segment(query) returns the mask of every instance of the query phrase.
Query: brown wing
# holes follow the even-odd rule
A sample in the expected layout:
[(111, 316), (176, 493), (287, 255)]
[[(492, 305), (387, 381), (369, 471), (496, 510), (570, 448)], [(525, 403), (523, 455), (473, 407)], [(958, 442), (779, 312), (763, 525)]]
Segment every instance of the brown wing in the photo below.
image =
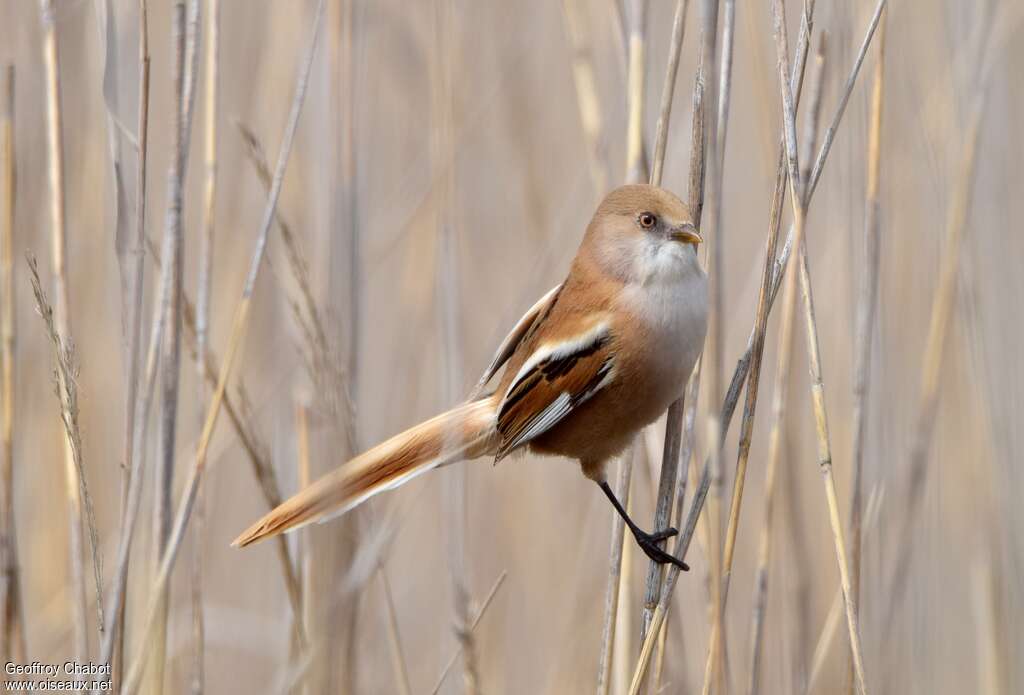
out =
[(473, 391), (470, 400), (479, 395), (487, 384), (514, 353), (524, 339), (548, 313), (556, 300), (563, 285), (559, 284), (550, 290), (533, 305), (516, 324), (499, 346), (490, 364), (478, 382)]
[(537, 345), (507, 389), (499, 408), (496, 427), (499, 439), (496, 460), (499, 460), (515, 449), (546, 432), (611, 381), (615, 366), (609, 321), (592, 315), (586, 325), (578, 325), (560, 338), (550, 338)]

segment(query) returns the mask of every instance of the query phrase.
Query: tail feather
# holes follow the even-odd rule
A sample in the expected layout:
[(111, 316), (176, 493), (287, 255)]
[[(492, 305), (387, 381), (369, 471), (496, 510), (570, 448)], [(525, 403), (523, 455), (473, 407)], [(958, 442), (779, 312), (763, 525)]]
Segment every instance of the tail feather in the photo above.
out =
[(325, 521), (348, 511), (380, 492), (398, 487), (419, 475), (440, 466), (485, 455), (495, 449), (494, 428), (496, 409), (492, 398), (482, 398), (459, 406), (410, 429), (361, 454), (290, 498), (268, 513), (235, 539), (232, 545), (241, 547), (317, 521)]

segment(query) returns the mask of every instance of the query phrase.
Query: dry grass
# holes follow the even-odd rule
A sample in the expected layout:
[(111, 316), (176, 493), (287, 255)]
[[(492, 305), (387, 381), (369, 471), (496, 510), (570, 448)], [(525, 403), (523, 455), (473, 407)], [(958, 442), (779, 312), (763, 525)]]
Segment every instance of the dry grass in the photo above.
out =
[[(1021, 278), (1019, 113), (1020, 8), (1008, 0), (921, 4), (791, 2), (776, 28), (771, 4), (705, 0), (549, 3), (180, 1), (69, 3), (44, 0), (1, 8), (0, 139), (0, 656), (17, 662), (110, 661), (121, 692), (602, 692), (788, 692), (1013, 693), (1024, 689), (1024, 664), (1013, 658), (1024, 631), (1021, 490), (1024, 441), (1016, 424), (1024, 383), (1019, 363)], [(462, 399), (509, 324), (562, 277), (598, 197), (625, 179), (659, 182), (689, 200), (701, 219), (714, 298), (708, 344), (686, 394), (623, 460), (614, 488), (645, 527), (680, 527), (672, 551), (694, 570), (653, 567), (575, 465), (530, 459), (449, 468), (382, 497), (360, 513), (242, 552), (227, 547), (241, 527), (363, 444), (371, 444)], [(54, 328), (41, 331), (25, 250), (39, 257), (38, 302)], [(96, 561), (89, 558), (88, 527), (96, 530)]]

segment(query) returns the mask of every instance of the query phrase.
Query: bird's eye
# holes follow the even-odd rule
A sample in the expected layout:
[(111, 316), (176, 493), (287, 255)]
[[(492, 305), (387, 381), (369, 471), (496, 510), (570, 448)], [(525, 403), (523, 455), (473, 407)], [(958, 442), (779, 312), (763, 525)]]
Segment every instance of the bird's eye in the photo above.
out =
[(641, 226), (646, 229), (654, 228), (656, 222), (656, 218), (653, 214), (648, 212), (644, 212), (639, 215), (638, 220)]

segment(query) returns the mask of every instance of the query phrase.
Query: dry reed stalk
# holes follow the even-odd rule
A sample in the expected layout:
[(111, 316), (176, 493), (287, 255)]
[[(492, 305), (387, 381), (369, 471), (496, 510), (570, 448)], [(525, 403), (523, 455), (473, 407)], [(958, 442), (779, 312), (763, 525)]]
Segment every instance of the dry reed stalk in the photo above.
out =
[(609, 179), (604, 138), (604, 128), (589, 36), (584, 28), (580, 11), (579, 0), (563, 0), (563, 13), (568, 38), (572, 53), (572, 71), (580, 118), (581, 129), (587, 146), (588, 162), (595, 194), (599, 198), (605, 194)]
[(123, 661), (122, 647), (125, 617), (125, 604), (122, 598), (127, 580), (130, 538), (138, 503), (135, 499), (135, 512), (130, 512), (132, 505), (131, 490), (132, 480), (142, 475), (142, 460), (135, 457), (136, 413), (137, 409), (145, 261), (144, 257), (145, 219), (146, 163), (148, 141), (148, 111), (149, 77), (148, 28), (146, 0), (140, 0), (138, 33), (139, 95), (137, 147), (136, 203), (134, 213), (135, 232), (130, 249), (126, 239), (124, 245), (124, 273), (129, 274), (131, 279), (122, 290), (130, 296), (124, 302), (127, 312), (126, 322), (127, 332), (126, 349), (127, 357), (124, 435), (122, 454), (124, 467), (121, 522), (117, 564), (114, 577), (109, 616), (111, 627), (101, 646), (101, 658), (112, 666), (112, 680), (119, 683)]
[(378, 565), (377, 574), (380, 582), (385, 605), (388, 630), (388, 639), (391, 652), (392, 663), (397, 691), (400, 695), (411, 695), (412, 691), (410, 686), (408, 672), (405, 662), (398, 627), (397, 616), (390, 586), (383, 565)]
[(628, 29), (627, 115), (626, 146), (626, 182), (641, 182), (648, 179), (647, 168), (644, 146), (644, 107), (645, 93), (646, 19), (648, 4), (647, 0), (626, 0), (626, 17)]
[[(337, 204), (346, 212), (349, 237), (348, 302), (348, 323), (350, 327), (347, 349), (348, 364), (346, 369), (349, 407), (352, 412), (348, 446), (353, 454), (360, 450), (355, 423), (354, 411), (359, 401), (358, 381), (360, 360), (359, 346), (362, 333), (362, 311), (360, 301), (363, 281), (361, 222), (357, 187), (358, 181), (356, 142), (357, 87), (355, 65), (355, 36), (353, 32), (356, 0), (346, 0), (343, 4), (344, 19), (341, 23), (340, 50), (336, 50), (339, 75), (338, 103), (337, 113), (343, 114), (345, 124), (340, 144), (341, 194), (337, 198)], [(347, 98), (341, 99), (343, 92)], [(335, 210), (334, 215), (341, 217)]]
[[(751, 630), (751, 649), (748, 690), (751, 695), (756, 694), (759, 684), (764, 622), (766, 610), (769, 565), (771, 557), (777, 471), (783, 448), (783, 426), (785, 421), (790, 377), (790, 361), (792, 357), (792, 340), (795, 305), (783, 303), (780, 323), (778, 361), (774, 385), (764, 490), (764, 508), (758, 547), (758, 563), (755, 575), (755, 589)], [(767, 298), (771, 267), (778, 235), (788, 173), (785, 163), (784, 143), (780, 155), (780, 168), (777, 173), (771, 220), (770, 252), (766, 264), (762, 287), (762, 297)], [(809, 97), (805, 151), (811, 151), (817, 127), (824, 72), (824, 39), (819, 42)], [(749, 410), (746, 406), (742, 429), (740, 452), (744, 458), (749, 451), (751, 430), (745, 413)], [(751, 389), (755, 389), (756, 379), (752, 379), (748, 386), (748, 403)], [(794, 72), (790, 78), (792, 83), (801, 81)], [(804, 72), (801, 66), (797, 72)]]
[[(717, 78), (719, 74), (718, 38), (719, 0), (702, 0), (702, 24), (701, 64), (705, 74), (711, 77), (706, 83), (705, 120), (710, 126), (704, 129), (705, 148), (704, 163), (705, 176), (702, 211), (699, 226), (706, 238), (712, 240), (707, 247), (708, 295), (708, 323), (702, 362), (702, 386), (705, 397), (710, 404), (717, 403), (721, 389), (724, 358), (723, 330), (724, 318), (724, 241), (720, 224), (722, 167), (718, 138), (718, 113), (720, 89)], [(704, 687), (707, 694), (713, 682), (715, 693), (724, 694), (726, 689), (724, 616), (721, 611), (722, 557), (721, 539), (722, 443), (723, 422), (712, 405), (707, 420), (707, 439), (710, 449), (711, 495), (707, 509), (709, 565), (711, 570), (710, 613), (712, 624), (712, 652), (718, 658), (712, 659)]]
[[(698, 225), (706, 237), (715, 240), (707, 247), (708, 285), (708, 330), (701, 366), (701, 386), (709, 403), (717, 402), (721, 391), (724, 356), (723, 331), (724, 317), (724, 242), (720, 223), (722, 184), (722, 165), (718, 137), (718, 107), (723, 85), (718, 84), (718, 32), (719, 0), (702, 0), (701, 5), (701, 35), (700, 64), (708, 77), (704, 119), (712, 126), (705, 129), (705, 185), (702, 209)], [(709, 411), (707, 430), (711, 448), (710, 455), (711, 496), (708, 505), (708, 548), (711, 570), (710, 614), (712, 622), (712, 654), (717, 656), (711, 660), (703, 691), (710, 692), (713, 684), (716, 693), (726, 693), (726, 664), (724, 617), (722, 613), (722, 458), (723, 422), (713, 406)]]
[[(706, 460), (684, 525), (677, 540), (674, 556), (684, 561), (711, 483), (710, 460)], [(739, 395), (750, 371), (756, 333), (752, 330), (746, 351), (737, 364), (721, 410), (723, 427), (720, 434), (724, 437), (738, 401)], [(852, 68), (830, 127), (833, 133), (840, 123), (868, 47), (870, 43), (886, 0), (879, 0), (856, 59)], [(679, 574), (678, 568), (669, 568), (661, 598), (652, 620), (652, 625), (659, 629), (664, 620)], [(769, 315), (782, 279), (782, 270), (786, 268), (790, 250), (793, 230), (791, 228), (789, 240), (774, 263), (767, 311)], [(827, 139), (820, 147), (807, 189), (804, 205), (808, 205), (831, 149), (831, 140)], [(634, 682), (639, 682), (649, 663), (655, 642), (649, 634), (643, 645), (634, 675)]]
[(142, 645), (126, 679), (125, 690), (133, 693), (137, 686), (148, 643), (148, 636), (155, 623), (159, 596), (165, 589), (192, 511), (197, 490), (206, 466), (208, 449), (224, 395), (227, 381), (242, 339), (256, 282), (265, 252), (267, 241), (303, 104), (323, 14), (324, 0), (318, 0), (307, 51), (300, 66), (296, 89), (274, 175), (272, 190), (265, 208), (257, 241), (240, 300), (236, 308), (226, 355), (204, 424), (196, 454), (175, 519), (169, 543), (161, 559), (160, 570), (154, 582), (144, 624)]
[[(247, 420), (241, 404), (237, 405), (231, 394), (223, 393), (223, 408), (248, 458), (267, 507), (272, 509), (280, 504), (283, 500), (276, 474), (268, 459), (266, 448), (260, 441), (251, 424)], [(294, 615), (301, 615), (301, 588), (291, 561), (286, 538), (279, 536), (274, 539), (290, 606)], [(185, 338), (193, 360), (198, 360), (196, 340), (196, 310), (187, 292), (183, 290), (183, 320), (186, 331)], [(204, 376), (208, 387), (212, 392), (218, 383), (220, 370), (217, 358), (209, 346), (203, 358)], [(160, 251), (151, 239), (147, 239), (149, 255), (159, 272), (162, 268)], [(147, 383), (151, 382), (155, 355), (151, 354), (147, 369)], [(143, 426), (141, 440), (145, 439), (145, 430)], [(154, 333), (158, 343), (160, 334)], [(147, 417), (143, 414), (143, 425)], [(148, 413), (148, 406), (142, 410)]]
[(101, 661), (112, 664), (112, 681), (121, 686), (120, 673), (123, 668), (123, 642), (125, 610), (125, 598), (132, 543), (142, 496), (142, 486), (145, 470), (145, 460), (143, 449), (147, 436), (149, 416), (155, 389), (160, 347), (165, 323), (159, 297), (155, 297), (147, 354), (145, 376), (136, 407), (132, 446), (133, 456), (133, 470), (130, 477), (122, 532), (118, 542), (118, 555), (115, 579), (109, 612), (118, 622), (115, 628), (107, 632), (101, 648)]
[[(300, 568), (299, 579), (301, 583), (301, 608), (302, 624), (312, 629), (313, 621), (313, 600), (314, 554), (312, 550), (310, 529), (300, 531), (299, 540), (300, 550), (298, 551)], [(309, 409), (305, 402), (299, 400), (296, 405), (297, 464), (299, 489), (303, 489), (312, 483), (312, 475), (310, 463), (309, 429), (308, 417)], [(294, 651), (297, 657), (300, 657), (299, 641), (293, 638)], [(312, 692), (307, 685), (303, 692)], [(296, 635), (301, 631), (296, 630), (292, 633)], [(313, 644), (312, 634), (309, 642)]]
[[(195, 318), (196, 352), (194, 359), (200, 384), (197, 390), (201, 412), (205, 412), (212, 389), (206, 383), (204, 359), (208, 348), (208, 328), (213, 264), (212, 260), (215, 223), (217, 159), (220, 8), (220, 0), (211, 0), (207, 9), (205, 59), (204, 163), (205, 167), (202, 229), (199, 240), (197, 283)], [(197, 498), (193, 530), (192, 583), (192, 601), (193, 667), (191, 688), (193, 695), (200, 695), (204, 689), (204, 652), (205, 636), (202, 595), (202, 581), (203, 573), (202, 554), (205, 520), (205, 500), (201, 490)]]
[[(698, 51), (698, 62), (695, 73), (692, 103), (691, 148), (687, 201), (694, 221), (699, 229), (703, 208), (706, 155), (704, 92), (705, 82), (703, 51)], [(680, 569), (672, 565), (668, 571), (658, 604), (652, 616), (647, 634), (643, 641), (640, 656), (643, 666), (634, 670), (630, 685), (630, 693), (639, 693), (653, 649), (658, 640), (654, 636), (661, 632), (664, 621), (664, 606), (670, 595)], [(687, 424), (682, 448), (684, 452), (682, 465), (686, 465), (686, 460), (695, 447), (694, 429), (697, 398), (703, 361), (702, 357), (691, 378), (686, 397), (689, 403), (683, 418)], [(666, 440), (681, 436), (675, 430), (682, 429), (683, 424), (678, 418), (667, 416), (666, 425)], [(682, 529), (677, 544), (685, 538), (687, 546), (696, 526), (696, 518), (692, 514), (687, 520), (688, 527)], [(679, 475), (678, 505), (682, 505), (686, 482), (686, 475)], [(706, 480), (703, 492), (696, 493), (702, 497), (707, 493)]]
[[(820, 179), (824, 164), (830, 152), (835, 133), (841, 121), (865, 56), (874, 34), (885, 0), (879, 0), (841, 95), (827, 133), (831, 133), (820, 146), (809, 180), (805, 197), (808, 206)], [(753, 329), (748, 339), (748, 344), (735, 369), (722, 406), (722, 419), (723, 423), (722, 438), (726, 435), (741, 392), (750, 372), (754, 344), (756, 335)], [(782, 272), (787, 266), (792, 246), (793, 229), (791, 224), (784, 246), (778, 256), (774, 261), (768, 307), (769, 314), (782, 283)], [(813, 3), (808, 2), (801, 27), (801, 37), (805, 34), (809, 35), (810, 30), (808, 10), (813, 9)], [(795, 95), (799, 93), (799, 85), (793, 90)], [(698, 507), (703, 505), (702, 500)]]
[[(502, 585), (507, 576), (507, 571), (503, 570), (492, 586), (477, 612), (473, 620), (468, 626), (468, 631), (474, 631), (483, 617), (494, 598), (497, 592)], [(457, 660), (462, 653), (462, 643), (460, 642), (456, 650), (450, 658), (429, 695), (437, 695), (449, 673)]]
[[(447, 403), (459, 398), (462, 378), (459, 366), (462, 360), (458, 335), (458, 270), (454, 249), (456, 230), (452, 213), (455, 185), (455, 152), (453, 70), (458, 38), (454, 31), (452, 3), (447, 0), (434, 4), (434, 44), (430, 62), (429, 79), (432, 86), (430, 156), (434, 179), (437, 183), (437, 204), (432, 206), (436, 260), (435, 275), (438, 317), (442, 335), (442, 400)], [(454, 466), (446, 473), (442, 485), (443, 524), (450, 577), (454, 636), (463, 648), (462, 671), (465, 692), (473, 695), (481, 690), (477, 646), (468, 628), (470, 594), (466, 554), (466, 474), (466, 466)]]
[[(638, 182), (646, 179), (646, 164), (644, 160), (643, 131), (645, 28), (647, 0), (630, 0), (626, 14), (628, 26), (627, 115), (625, 177), (627, 182)], [(597, 695), (605, 695), (610, 691), (615, 637), (619, 618), (618, 613), (623, 575), (623, 563), (624, 521), (613, 512), (608, 581), (606, 585), (605, 606), (602, 624), (602, 643), (598, 666)], [(632, 444), (620, 457), (620, 468), (615, 493), (619, 500), (628, 500), (633, 461), (633, 449)]]
[(980, 657), (978, 661), (978, 692), (999, 695), (1005, 692), (1001, 654), (1002, 648), (999, 638), (999, 618), (993, 589), (994, 579), (990, 560), (976, 560), (971, 567), (971, 600), (975, 625), (975, 640)]
[[(280, 210), (275, 210), (275, 220), (284, 242), (285, 254), (294, 280), (298, 288), (301, 302), (290, 299), (293, 315), (309, 346), (310, 355), (306, 357), (306, 364), (311, 382), (317, 385), (316, 398), (326, 406), (329, 413), (338, 416), (347, 442), (356, 442), (355, 421), (355, 408), (350, 393), (350, 376), (341, 365), (341, 359), (328, 336), (322, 311), (317, 304), (310, 280), (309, 265), (292, 228)], [(236, 125), (246, 146), (246, 152), (268, 196), (272, 186), (272, 175), (261, 143), (253, 131), (240, 121), (235, 121)]]
[(0, 643), (0, 657), (6, 663), (12, 661), (24, 662), (26, 653), (24, 617), (17, 546), (16, 522), (14, 512), (14, 430), (15, 384), (14, 359), (16, 347), (13, 248), (16, 179), (14, 144), (14, 129), (15, 69), (12, 64), (4, 67), (3, 108), (0, 114), (0, 255), (0, 292), (3, 298), (0, 304), (0, 375), (2, 382), (0, 401), (3, 412), (0, 424)]
[[(695, 429), (697, 407), (703, 359), (701, 356), (695, 367), (680, 406), (684, 406), (681, 421), (674, 411), (679, 406), (671, 404), (666, 418), (665, 448), (674, 447), (673, 440), (680, 440), (679, 471), (677, 475), (677, 482), (675, 518), (681, 520), (690, 462), (696, 447)], [(696, 68), (692, 98), (691, 148), (689, 166), (687, 200), (695, 223), (699, 228), (703, 208), (705, 169), (705, 145), (704, 76), (702, 56), (698, 51), (698, 64)], [(657, 646), (659, 653), (656, 661), (663, 664), (664, 639), (658, 639)], [(658, 631), (663, 635), (667, 635), (667, 628), (662, 620)], [(661, 674), (657, 673), (655, 683), (655, 692), (659, 691)], [(642, 644), (646, 647), (650, 642), (645, 635)], [(664, 596), (666, 576), (664, 580), (660, 596)], [(710, 568), (705, 580), (710, 585)], [(705, 551), (709, 552), (710, 543), (705, 543)], [(652, 623), (656, 614), (652, 613)]]
[[(679, 458), (682, 441), (682, 423), (685, 399), (681, 397), (671, 404), (666, 415), (667, 428), (665, 438), (652, 533), (669, 528), (671, 515), (680, 467)], [(685, 35), (685, 17), (689, 0), (679, 0), (676, 6), (670, 43), (668, 62), (663, 86), (656, 131), (655, 150), (650, 177), (650, 184), (661, 186), (671, 113), (682, 43)], [(645, 638), (651, 615), (659, 597), (664, 571), (659, 564), (651, 561), (646, 578), (640, 637), (641, 641)]]
[(793, 246), (798, 254), (798, 267), (790, 268), (786, 292), (787, 300), (795, 303), (796, 287), (798, 279), (802, 293), (811, 382), (812, 402), (815, 416), (819, 469), (823, 475), (830, 522), (843, 591), (850, 644), (859, 693), (866, 695), (867, 691), (859, 628), (854, 599), (851, 592), (849, 567), (839, 510), (832, 465), (831, 445), (827, 421), (818, 335), (806, 248), (803, 237), (807, 201), (803, 196), (804, 188), (800, 178), (796, 137), (796, 116), (788, 76), (788, 54), (784, 0), (775, 0), (773, 7), (778, 63), (784, 113), (790, 195), (794, 218)]
[[(767, 318), (770, 307), (772, 261), (775, 257), (787, 178), (784, 135), (780, 135), (780, 150), (769, 222), (769, 233), (766, 242), (766, 258), (759, 291), (746, 393), (740, 429), (736, 471), (730, 504), (723, 562), (723, 613), (727, 600), (739, 521), (759, 390), (760, 365), (762, 360)], [(814, 0), (810, 0), (801, 16), (801, 26), (792, 71), (787, 78), (794, 97), (794, 110), (798, 105), (802, 88), (812, 27)], [(812, 107), (811, 134), (816, 127), (817, 110)]]
[[(176, 0), (172, 12), (172, 64), (173, 102), (170, 163), (167, 179), (167, 206), (161, 254), (164, 261), (159, 297), (163, 326), (159, 350), (160, 370), (160, 408), (157, 461), (154, 476), (153, 528), (155, 552), (152, 573), (157, 574), (170, 537), (172, 520), (175, 444), (179, 401), (181, 303), (184, 267), (184, 244), (182, 215), (187, 147), (186, 119), (188, 110), (186, 89), (187, 41), (186, 0)], [(167, 630), (169, 609), (169, 595), (166, 587), (157, 592), (154, 630), (145, 634), (145, 642), (153, 642), (149, 651), (151, 659), (147, 674), (147, 692), (162, 693), (165, 679)]]
[[(606, 584), (601, 643), (601, 650), (598, 662), (598, 673), (596, 691), (597, 695), (607, 695), (611, 690), (612, 664), (612, 654), (616, 631), (622, 567), (623, 545), (625, 538), (625, 527), (620, 515), (612, 514), (612, 528), (609, 552), (609, 574)], [(615, 485), (615, 496), (628, 506), (632, 461), (631, 451), (627, 450), (620, 458), (618, 474)]]
[[(297, 317), (303, 330), (307, 334), (307, 338), (316, 348), (325, 352), (329, 350), (325, 327), (321, 313), (317, 307), (309, 277), (309, 265), (299, 247), (299, 243), (292, 228), (280, 210), (275, 210), (275, 220), (283, 240), (287, 259), (302, 300), (306, 314), (299, 313)], [(262, 144), (253, 130), (244, 123), (236, 120), (235, 125), (246, 147), (246, 153), (264, 189), (265, 194), (269, 194), (272, 186), (272, 175)]]
[[(54, 278), (54, 310), (57, 333), (67, 339), (71, 339), (66, 260), (67, 241), (66, 236), (64, 164), (58, 45), (53, 0), (40, 0), (46, 97), (46, 123), (50, 196), (51, 247)], [(83, 551), (81, 485), (71, 442), (64, 440), (65, 477), (68, 511), (71, 584), (73, 652), (81, 660), (85, 660), (88, 647), (86, 605), (86, 584)]]
[(131, 343), (135, 335), (133, 310), (141, 308), (141, 298), (131, 284), (134, 277), (129, 235), (129, 214), (123, 180), (121, 133), (130, 139), (127, 129), (118, 119), (119, 95), (117, 81), (119, 58), (116, 17), (110, 0), (97, 0), (95, 7), (101, 48), (104, 55), (102, 89), (106, 114), (106, 129), (113, 186), (114, 243), (120, 279), (122, 318), (122, 337), (125, 354), (123, 375), (125, 392), (121, 481), (121, 517), (122, 527), (127, 504), (131, 466), (131, 429), (134, 418), (135, 383), (137, 378), (137, 361), (132, 353), (137, 350), (137, 342)]
[[(823, 671), (825, 663), (836, 634), (843, 619), (843, 595), (841, 586), (836, 586), (834, 593), (826, 618), (818, 634), (802, 692), (807, 693), (814, 692), (817, 682)], [(876, 527), (884, 499), (884, 493), (875, 489), (868, 498), (864, 514), (863, 527), (865, 531), (871, 531)]]
[[(622, 572), (619, 582), (619, 589), (616, 637), (612, 655), (612, 671), (611, 688), (612, 692), (622, 692), (626, 687), (629, 665), (636, 652), (636, 634), (633, 629), (634, 624), (634, 606), (631, 600), (634, 596), (634, 572), (630, 569), (634, 567), (636, 562), (643, 562), (634, 541), (630, 536), (626, 536), (622, 553)], [(627, 491), (624, 505), (630, 518), (635, 517), (638, 494)], [(637, 465), (639, 449), (635, 446), (625, 451), (631, 458), (633, 470)], [(630, 488), (634, 485), (631, 479)]]
[[(85, 482), (82, 456), (83, 452), (79, 419), (78, 383), (79, 369), (74, 345), (69, 337), (61, 334), (56, 324), (54, 308), (48, 301), (39, 281), (38, 266), (35, 257), (29, 254), (27, 259), (37, 312), (43, 320), (48, 338), (54, 349), (54, 370), (55, 394), (58, 398), (60, 415), (65, 435), (72, 453), (73, 462), (81, 484), (79, 491), (84, 504), (85, 520), (93, 551), (94, 577), (96, 584), (96, 598), (98, 611), (102, 614), (102, 598), (100, 584), (102, 572), (102, 558), (99, 551), (94, 509), (91, 496)], [(101, 637), (104, 623), (101, 616), (97, 621)]]
[[(718, 90), (718, 98), (714, 148), (709, 148), (709, 156), (716, 157), (713, 170), (715, 178), (712, 214), (716, 254), (711, 260), (719, 267), (712, 273), (720, 276), (722, 269), (721, 250), (724, 246), (724, 230), (722, 204), (723, 177), (728, 127), (735, 23), (735, 0), (726, 0)], [(712, 599), (715, 603), (711, 611), (713, 622), (709, 645), (709, 653), (705, 668), (704, 691), (709, 693), (713, 676), (719, 693), (726, 690), (726, 649), (724, 616), (732, 554), (732, 543), (735, 537), (734, 517), (731, 511), (729, 531), (722, 553), (720, 569), (712, 568)], [(713, 557), (719, 553), (719, 541), (721, 474), (721, 446), (712, 449), (713, 475), (716, 481), (713, 487), (712, 505), (709, 509), (710, 528), (709, 533)], [(711, 392), (713, 402), (720, 390), (722, 361), (721, 328), (716, 326), (714, 336), (716, 341), (716, 364), (714, 388)], [(731, 508), (738, 515), (738, 500), (741, 496), (745, 473), (745, 466), (734, 475), (739, 494), (734, 490)], [(714, 422), (715, 415), (712, 410), (711, 441), (722, 441), (723, 436), (715, 434), (724, 430), (722, 421)], [(711, 296), (718, 306), (709, 313), (720, 318), (725, 303), (719, 290)], [(756, 378), (753, 389), (756, 393)]]
[[(668, 62), (663, 86), (656, 131), (654, 156), (649, 181), (651, 185), (660, 186), (664, 167), (664, 161), (680, 54), (685, 32), (685, 16), (689, 0), (677, 0), (670, 43)], [(684, 413), (684, 397), (682, 396), (671, 404), (666, 416), (666, 422), (679, 422), (680, 426), (672, 427), (672, 437), (667, 431), (664, 443), (652, 534), (670, 527), (674, 495), (676, 491), (681, 443), (681, 424)], [(663, 573), (661, 564), (651, 560), (646, 577), (641, 622), (640, 641), (645, 638), (651, 616), (659, 598)]]
[(913, 539), (917, 513), (924, 496), (931, 440), (938, 411), (939, 392), (942, 382), (945, 345), (953, 313), (961, 261), (961, 252), (972, 202), (981, 125), (987, 102), (995, 57), (1007, 36), (1021, 18), (1010, 16), (1013, 10), (1011, 6), (994, 19), (985, 46), (985, 51), (973, 80), (970, 108), (960, 151), (958, 176), (949, 199), (946, 218), (947, 222), (942, 248), (938, 285), (932, 306), (928, 334), (923, 352), (921, 382), (916, 417), (908, 463), (908, 483), (895, 538), (895, 564), (888, 581), (887, 616), (896, 616), (909, 582), (910, 564), (915, 546)]
[[(276, 475), (255, 432), (229, 394), (224, 393), (223, 408), (247, 455), (268, 508), (274, 508), (283, 501)], [(144, 382), (147, 386), (141, 391), (134, 431), (134, 457), (140, 471), (144, 471), (141, 447), (145, 440), (157, 360), (157, 347), (160, 343), (162, 323), (160, 312), (155, 310)], [(125, 528), (118, 549), (118, 569), (115, 575), (115, 590), (111, 599), (112, 613), (119, 608), (123, 611), (123, 585), (121, 580), (126, 578), (132, 535), (141, 496), (142, 475), (133, 473)], [(290, 558), (286, 538), (278, 536), (275, 545), (289, 602), (294, 615), (301, 615), (301, 588)], [(191, 352), (191, 359), (197, 360), (195, 308), (187, 293), (183, 291), (183, 315), (186, 343)], [(219, 381), (218, 359), (208, 347), (203, 360), (205, 380), (211, 391)], [(162, 272), (160, 252), (152, 240), (147, 238), (148, 255), (154, 263), (158, 272)], [(114, 630), (107, 632), (102, 654), (112, 655)], [(301, 624), (294, 628), (301, 633)], [(118, 663), (114, 660), (115, 671)]]
[[(885, 51), (885, 22), (883, 18), (879, 33), (877, 57), (872, 87), (867, 151), (867, 173), (863, 251), (863, 270), (859, 290), (856, 323), (856, 352), (854, 369), (852, 430), (853, 436), (851, 459), (852, 471), (849, 518), (850, 532), (851, 588), (858, 614), (861, 601), (860, 585), (862, 549), (863, 466), (868, 412), (872, 346), (877, 309), (879, 266), (879, 185), (881, 150), (881, 124)], [(854, 687), (854, 675), (851, 669), (847, 691), (852, 695)]]
[(682, 45), (685, 37), (685, 23), (689, 0), (677, 0), (669, 45), (669, 56), (662, 88), (656, 131), (654, 156), (649, 180), (652, 185), (660, 186), (662, 181), (671, 115)]

